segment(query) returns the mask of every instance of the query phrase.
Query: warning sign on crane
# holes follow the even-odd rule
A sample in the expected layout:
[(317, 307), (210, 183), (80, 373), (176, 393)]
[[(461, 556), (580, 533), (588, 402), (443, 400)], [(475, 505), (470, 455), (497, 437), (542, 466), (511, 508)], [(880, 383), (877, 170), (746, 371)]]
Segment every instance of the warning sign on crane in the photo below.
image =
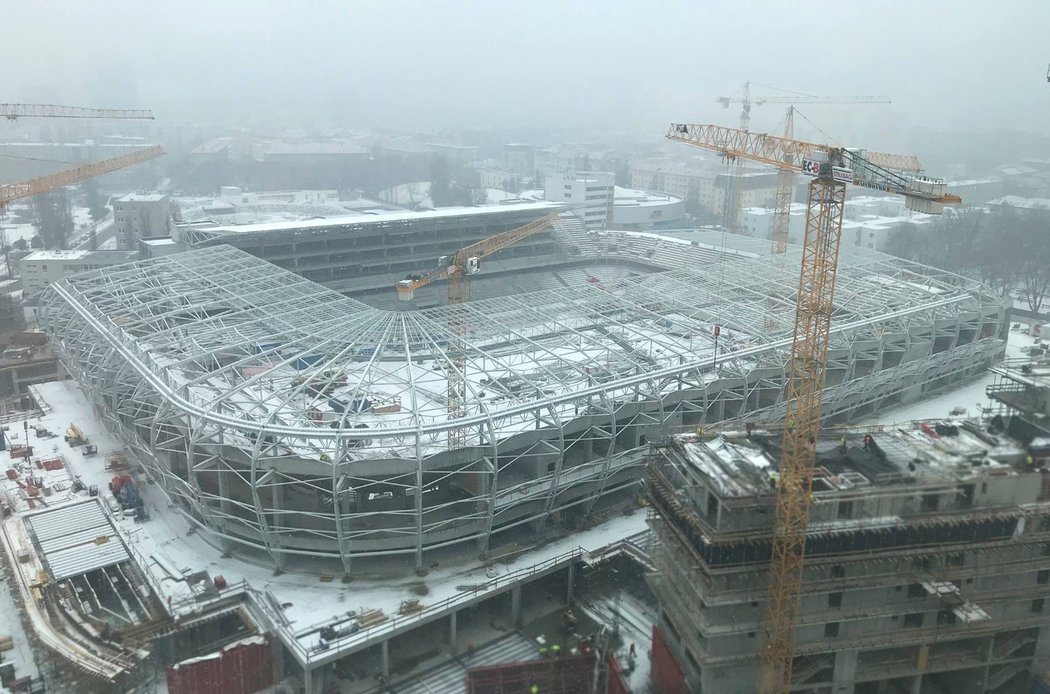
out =
[(853, 183), (853, 171), (848, 168), (833, 166), (832, 169), (832, 176), (835, 181), (846, 183)]

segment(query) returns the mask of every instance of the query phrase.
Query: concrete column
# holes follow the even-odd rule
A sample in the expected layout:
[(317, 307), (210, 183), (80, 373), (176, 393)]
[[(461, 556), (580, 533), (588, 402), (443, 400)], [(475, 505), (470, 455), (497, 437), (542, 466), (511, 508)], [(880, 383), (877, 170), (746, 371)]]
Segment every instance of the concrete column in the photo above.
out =
[(271, 648), (273, 668), (274, 682), (280, 682), (285, 678), (284, 657), (284, 652), (283, 645), (280, 639), (272, 635), (270, 644)]
[(384, 678), (388, 678), (390, 673), (389, 648), (389, 639), (388, 639), (381, 642), (381, 671)]
[(923, 677), (923, 675), (917, 675), (912, 679), (910, 694), (920, 694)]
[(457, 618), (458, 612), (454, 611), (449, 615), (449, 642), (452, 649), (455, 650), (457, 642)]
[(312, 670), (309, 668), (304, 668), (303, 675), (304, 690), (305, 694), (314, 694), (314, 687), (313, 683)]
[(515, 628), (520, 627), (522, 622), (522, 587), (519, 585), (511, 589), (511, 602), (512, 622)]
[(1050, 627), (1044, 626), (1039, 629), (1034, 651), (1033, 658), (1034, 662), (1039, 663), (1044, 662), (1050, 658)]
[(856, 651), (841, 651), (835, 654), (834, 670), (833, 675), (833, 691), (837, 694), (851, 694), (854, 688), (853, 683), (856, 677), (857, 659), (857, 655)]
[(566, 603), (570, 606), (573, 602), (574, 596), (575, 562), (569, 564), (568, 570), (567, 591)]

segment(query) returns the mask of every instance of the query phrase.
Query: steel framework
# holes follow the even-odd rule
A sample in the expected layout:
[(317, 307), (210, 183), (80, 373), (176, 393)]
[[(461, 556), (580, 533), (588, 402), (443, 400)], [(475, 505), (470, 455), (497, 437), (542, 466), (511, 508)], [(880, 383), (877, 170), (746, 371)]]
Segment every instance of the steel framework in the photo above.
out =
[[(692, 242), (631, 233), (588, 234), (581, 231), (562, 241), (575, 247), (578, 281), (551, 289), (414, 311), (385, 311), (357, 302), (231, 247), (214, 247), (81, 275), (53, 286), (42, 300), (41, 318), (64, 365), (185, 516), (224, 549), (263, 552), (280, 568), (291, 559), (332, 558), (350, 572), (352, 558), (405, 553), (425, 567), (424, 552), (469, 541), (488, 552), (491, 539), (513, 528), (533, 531), (593, 510), (604, 496), (636, 490), (648, 441), (668, 430), (731, 418), (781, 416), (790, 333), (764, 328), (770, 304), (786, 312), (796, 304), (798, 249), (788, 249), (786, 264), (772, 263), (767, 243), (739, 237), (723, 251), (719, 234), (698, 233)], [(829, 354), (824, 414), (848, 417), (914, 398), (977, 372), (1001, 352), (1005, 307), (990, 289), (959, 277), (869, 251), (842, 260)], [(463, 418), (448, 420), (448, 373), (460, 362), (466, 390)], [(466, 327), (462, 361), (450, 353), (460, 319)], [(463, 445), (448, 450), (448, 437), (453, 429), (463, 430)], [(712, 331), (721, 324), (717, 355)]]

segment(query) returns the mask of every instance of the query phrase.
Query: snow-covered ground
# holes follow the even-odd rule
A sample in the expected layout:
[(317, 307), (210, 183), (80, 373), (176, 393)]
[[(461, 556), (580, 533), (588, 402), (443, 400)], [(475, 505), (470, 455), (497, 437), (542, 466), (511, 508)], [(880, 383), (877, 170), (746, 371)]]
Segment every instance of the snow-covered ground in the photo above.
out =
[(4, 588), (0, 590), (0, 635), (8, 635), (12, 637), (14, 648), (3, 654), (3, 661), (14, 663), (16, 677), (32, 676), (35, 680), (39, 675), (38, 669), (14, 599), (12, 591), (17, 591), (16, 587), (11, 583), (12, 579), (5, 571), (0, 571), (0, 575), (3, 579)]

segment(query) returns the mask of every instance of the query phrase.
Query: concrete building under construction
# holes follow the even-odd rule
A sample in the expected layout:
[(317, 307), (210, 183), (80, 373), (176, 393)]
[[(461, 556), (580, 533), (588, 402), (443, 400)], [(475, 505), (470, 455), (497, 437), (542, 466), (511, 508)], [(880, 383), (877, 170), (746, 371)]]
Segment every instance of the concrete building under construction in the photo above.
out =
[[(950, 694), (1029, 692), (1035, 677), (1050, 667), (1050, 626), (1046, 614), (1050, 588), (1050, 443), (1050, 365), (1028, 362), (994, 367), (999, 377), (988, 393), (1004, 409), (982, 421), (957, 419), (851, 431), (827, 429), (818, 444), (792, 688), (793, 692)], [(651, 585), (662, 606), (653, 641), (654, 678), (660, 692), (754, 692), (757, 656), (762, 642), (781, 433), (729, 426), (720, 431), (677, 437), (654, 447), (648, 480), (654, 511)]]
[[(649, 441), (670, 430), (745, 416), (775, 418), (781, 409), (790, 327), (777, 318), (794, 310), (798, 251), (775, 263), (762, 242), (699, 233), (690, 241), (629, 232), (589, 231), (567, 222), (529, 248), (530, 255), (500, 252), (471, 283), (471, 301), (451, 308), (440, 301), (441, 287), (432, 285), (407, 308), (398, 308), (387, 250), (370, 287), (355, 273), (355, 299), (229, 246), (210, 247), (77, 276), (52, 285), (41, 302), (41, 320), (66, 368), (187, 519), (227, 551), (253, 553), (283, 569), (300, 562), (333, 561), (349, 574), (352, 561), (362, 557), (411, 556), (420, 569), (454, 546), (484, 553), (500, 543), (539, 536), (555, 527), (574, 527), (598, 509), (637, 494)], [(824, 412), (838, 418), (860, 416), (961, 383), (988, 367), (1003, 352), (1006, 305), (989, 288), (956, 276), (872, 252), (842, 263)], [(368, 223), (382, 234), (355, 250), (354, 234), (335, 222), (283, 238), (278, 231), (224, 235), (252, 242), (263, 256), (284, 242), (285, 265), (307, 276), (314, 252), (350, 265), (394, 232), (435, 240), (416, 214), (409, 220)], [(450, 417), (449, 378), (463, 378), (467, 397), (461, 416)], [(549, 206), (511, 208), (542, 218)], [(434, 220), (445, 226), (451, 213), (437, 213)]]

